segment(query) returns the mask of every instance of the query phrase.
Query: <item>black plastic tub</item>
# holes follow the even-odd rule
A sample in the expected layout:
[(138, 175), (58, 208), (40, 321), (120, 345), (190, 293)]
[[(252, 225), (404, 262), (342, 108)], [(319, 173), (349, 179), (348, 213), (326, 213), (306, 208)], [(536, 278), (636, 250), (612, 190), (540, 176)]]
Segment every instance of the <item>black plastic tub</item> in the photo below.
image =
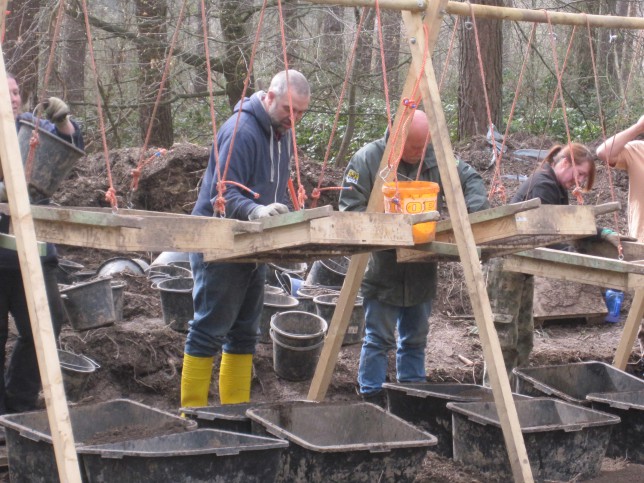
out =
[[(618, 417), (555, 399), (539, 398), (515, 401), (520, 425), (535, 481), (551, 480), (562, 481), (591, 479), (599, 474), (608, 444), (612, 427), (620, 422)], [(454, 460), (474, 466), (483, 473), (503, 481), (512, 481), (512, 473), (495, 403), (491, 402), (457, 403), (453, 401), (446, 406), (453, 412), (453, 430)]]
[[(453, 454), (452, 443), (452, 413), (447, 407), (447, 402), (470, 402), (493, 401), (492, 389), (472, 384), (425, 383), (385, 383), (382, 388), (386, 389), (389, 412), (421, 428), (437, 437), (438, 443), (430, 449), (444, 456), (451, 458)], [(515, 399), (528, 399), (527, 396), (514, 395)]]
[(587, 398), (591, 403), (592, 408), (615, 415), (621, 419), (621, 423), (613, 428), (607, 452), (607, 456), (625, 458), (639, 464), (644, 464), (644, 390), (627, 392), (615, 393), (588, 394)]
[(585, 397), (591, 393), (606, 393), (644, 390), (644, 381), (612, 366), (601, 362), (592, 361), (571, 364), (514, 369), (517, 379), (518, 393), (536, 397), (553, 396), (572, 403), (589, 406), (590, 402)]
[[(143, 435), (148, 436), (183, 432), (195, 429), (197, 425), (194, 421), (187, 420), (133, 401), (120, 399), (102, 403), (68, 408), (77, 450), (83, 445), (139, 438)], [(46, 483), (59, 481), (50, 428), (46, 411), (30, 412), (0, 416), (0, 425), (5, 426), (10, 481), (15, 482)], [(84, 472), (82, 463), (83, 455), (79, 453), (79, 461), (83, 481), (88, 481), (88, 475)]]
[(216, 429), (241, 433), (251, 434), (252, 430), (251, 419), (246, 415), (246, 411), (250, 408), (258, 406), (251, 403), (243, 403), (237, 404), (191, 408), (181, 408), (181, 412), (189, 418), (195, 420), (200, 428)]
[(281, 472), (278, 476), (278, 481), (295, 482), (372, 482), (381, 481), (400, 482), (413, 481), (430, 446), (436, 445), (436, 438), (376, 406), (368, 403), (322, 403), (290, 402), (259, 407), (246, 411), (253, 423), (253, 433), (265, 431), (274, 436), (288, 440), (290, 444), (285, 454)]
[(82, 456), (88, 483), (122, 482), (137, 482), (172, 483), (182, 481), (194, 483), (202, 483), (218, 481), (236, 483), (256, 482), (261, 483), (275, 481), (276, 475), (280, 467), (281, 454), (288, 445), (288, 442), (278, 439), (250, 435), (212, 429), (199, 429), (183, 433), (95, 446), (86, 446), (78, 449)]

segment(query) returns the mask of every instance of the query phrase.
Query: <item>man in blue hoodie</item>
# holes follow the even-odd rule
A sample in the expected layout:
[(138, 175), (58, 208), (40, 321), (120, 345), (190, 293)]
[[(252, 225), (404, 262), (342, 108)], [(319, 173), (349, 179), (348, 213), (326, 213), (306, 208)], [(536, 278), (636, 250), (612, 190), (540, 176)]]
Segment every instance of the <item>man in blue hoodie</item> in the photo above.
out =
[[(309, 105), (310, 87), (305, 77), (295, 69), (276, 74), (267, 92), (260, 91), (238, 103), (232, 115), (223, 125), (217, 134), (218, 160), (213, 149), (192, 214), (200, 216), (219, 216), (214, 207), (218, 197), (218, 184), (227, 165), (225, 180), (239, 184), (226, 183), (225, 197), (225, 217), (243, 220), (255, 220), (288, 212), (287, 201), (287, 184), (290, 173), (290, 162), (293, 151), (292, 128), (302, 117)], [(181, 384), (181, 407), (206, 407), (215, 353), (223, 350), (218, 384), (221, 404), (249, 402), (252, 370), (252, 357), (258, 337), (258, 327), (263, 305), (266, 268), (263, 263), (205, 263), (202, 253), (191, 253), (190, 258), (194, 279), (193, 301), (195, 314), (190, 322), (185, 348)], [(258, 199), (238, 185), (243, 186), (258, 194)]]
[[(0, 414), (36, 410), (41, 384), (38, 365), (17, 251), (0, 248)], [(62, 99), (51, 97), (44, 102), (46, 119), (39, 120), (39, 128), (84, 149), (83, 138), (78, 124), (69, 117), (69, 107)], [(58, 338), (65, 315), (57, 284), (57, 274), (58, 260), (55, 245), (48, 243), (46, 255), (42, 256), (41, 260), (54, 333)], [(30, 112), (22, 113), (22, 101), (18, 83), (14, 75), (8, 74), (8, 83), (10, 98), (17, 130), (20, 126), (20, 120), (35, 124), (35, 118)], [(8, 326), (9, 312), (13, 316), (18, 335), (5, 375), (5, 354), (8, 335)], [(32, 204), (49, 204), (49, 199), (32, 190), (30, 194)], [(0, 216), (0, 232), (9, 233), (10, 217)], [(0, 201), (7, 201), (4, 183), (0, 182)]]

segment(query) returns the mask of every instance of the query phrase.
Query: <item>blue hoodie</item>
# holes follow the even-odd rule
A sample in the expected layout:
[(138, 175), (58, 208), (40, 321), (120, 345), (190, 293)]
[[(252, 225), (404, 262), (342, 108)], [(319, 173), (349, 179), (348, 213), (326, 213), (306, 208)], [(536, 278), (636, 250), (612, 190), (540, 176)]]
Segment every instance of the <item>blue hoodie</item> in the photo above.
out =
[(213, 148), (192, 215), (214, 216), (213, 205), (218, 195), (217, 188), (217, 181), (224, 171), (233, 140), (232, 152), (225, 180), (237, 182), (259, 194), (259, 198), (255, 199), (251, 193), (227, 183), (224, 197), (226, 201), (226, 217), (247, 221), (250, 213), (259, 205), (268, 205), (275, 202), (287, 203), (287, 183), (290, 173), (290, 161), (292, 154), (291, 129), (280, 136), (273, 128), (269, 116), (262, 103), (265, 93), (261, 91), (244, 100), (242, 110), (236, 135), (233, 135), (241, 102), (236, 105), (232, 115), (220, 128), (217, 137), (220, 171), (217, 167)]

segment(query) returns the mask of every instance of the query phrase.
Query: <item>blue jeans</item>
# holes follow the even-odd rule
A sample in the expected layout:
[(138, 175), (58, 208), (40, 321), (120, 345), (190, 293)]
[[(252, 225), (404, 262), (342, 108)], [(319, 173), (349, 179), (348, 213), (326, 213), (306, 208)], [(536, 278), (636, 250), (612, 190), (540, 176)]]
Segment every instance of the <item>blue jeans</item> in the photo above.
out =
[(226, 353), (243, 354), (254, 354), (257, 341), (260, 317), (263, 308), (266, 268), (265, 264), (245, 263), (222, 263), (204, 262), (202, 253), (190, 253), (190, 260), (194, 278), (193, 298), (194, 310), (193, 320), (189, 321), (189, 330), (186, 341), (185, 353), (198, 357), (211, 357), (223, 349)]
[[(368, 394), (380, 391), (385, 380), (387, 371), (387, 352), (396, 346), (396, 369), (398, 382), (420, 382), (426, 380), (426, 375), (424, 361), (431, 310), (431, 301), (408, 307), (400, 307), (387, 304), (374, 299), (365, 298), (363, 302), (365, 310), (366, 328), (359, 364), (358, 379), (361, 394)], [(398, 342), (396, 345), (395, 330), (398, 329)]]

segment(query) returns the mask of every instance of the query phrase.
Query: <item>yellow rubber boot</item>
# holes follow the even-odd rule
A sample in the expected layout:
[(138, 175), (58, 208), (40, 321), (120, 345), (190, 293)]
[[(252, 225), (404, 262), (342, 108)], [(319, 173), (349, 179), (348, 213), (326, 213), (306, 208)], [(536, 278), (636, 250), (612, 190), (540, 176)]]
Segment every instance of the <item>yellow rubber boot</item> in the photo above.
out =
[(250, 395), (252, 371), (252, 354), (233, 354), (224, 352), (222, 355), (219, 377), (219, 385), (220, 401), (222, 405), (227, 404), (233, 404), (250, 402)]
[(214, 357), (198, 357), (184, 354), (181, 384), (181, 407), (200, 407), (207, 406), (208, 398), (208, 393), (211, 380)]

